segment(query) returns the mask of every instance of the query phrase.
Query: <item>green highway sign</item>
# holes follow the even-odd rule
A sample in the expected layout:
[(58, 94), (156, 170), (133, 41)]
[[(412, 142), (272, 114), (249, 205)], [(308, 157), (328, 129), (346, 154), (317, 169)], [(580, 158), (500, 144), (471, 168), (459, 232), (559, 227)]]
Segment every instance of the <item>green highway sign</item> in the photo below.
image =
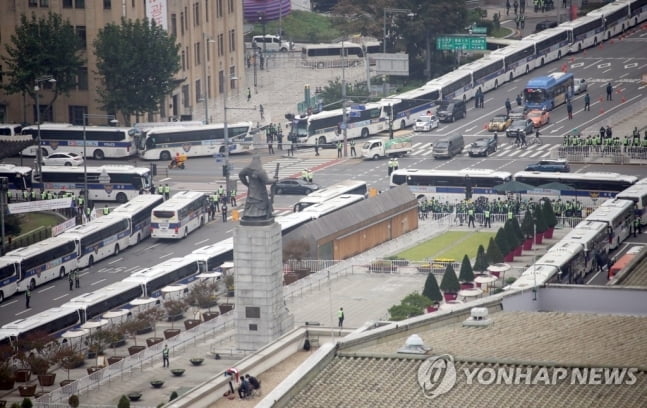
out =
[(454, 35), (456, 36), (451, 36), (437, 37), (436, 42), (436, 48), (439, 50), (486, 50), (486, 37), (484, 36)]

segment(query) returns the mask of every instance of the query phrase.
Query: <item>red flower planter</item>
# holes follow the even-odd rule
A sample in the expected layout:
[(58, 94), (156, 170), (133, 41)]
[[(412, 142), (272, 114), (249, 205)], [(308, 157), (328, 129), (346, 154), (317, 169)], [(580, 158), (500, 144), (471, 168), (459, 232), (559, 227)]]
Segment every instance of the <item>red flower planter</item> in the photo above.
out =
[(520, 245), (514, 249), (514, 256), (522, 256), (522, 253), (523, 247), (524, 246)]
[(514, 260), (514, 251), (509, 253), (504, 256), (504, 262), (513, 262)]
[(523, 250), (531, 250), (533, 245), (533, 238), (526, 238), (523, 244)]
[(452, 301), (457, 299), (457, 294), (455, 293), (443, 293), (443, 295), (445, 299), (446, 303), (448, 301)]
[(460, 284), (461, 290), (466, 289), (472, 289), (474, 287), (474, 283), (470, 282), (464, 282)]
[(552, 239), (554, 231), (554, 227), (550, 227), (552, 228), (548, 228), (543, 234), (545, 239)]
[(539, 234), (535, 235), (535, 243), (538, 244), (542, 244), (543, 240), (543, 233), (537, 233)]

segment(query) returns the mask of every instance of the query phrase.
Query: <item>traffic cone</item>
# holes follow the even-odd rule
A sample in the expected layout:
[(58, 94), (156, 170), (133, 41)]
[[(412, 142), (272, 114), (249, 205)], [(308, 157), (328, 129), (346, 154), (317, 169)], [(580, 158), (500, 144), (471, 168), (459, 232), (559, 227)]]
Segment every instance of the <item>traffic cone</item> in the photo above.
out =
[(626, 102), (626, 98), (623, 96), (621, 99), (621, 103), (625, 103)]
[(604, 108), (600, 108), (599, 115), (600, 115), (604, 114), (605, 110), (604, 112)]
[(485, 123), (483, 127), (483, 129), (486, 129), (486, 131), (488, 127), (488, 123)]
[(602, 103), (603, 102), (603, 98), (601, 96), (599, 99), (599, 103)]
[(574, 57), (571, 57), (570, 59), (570, 63), (573, 63), (574, 61)]

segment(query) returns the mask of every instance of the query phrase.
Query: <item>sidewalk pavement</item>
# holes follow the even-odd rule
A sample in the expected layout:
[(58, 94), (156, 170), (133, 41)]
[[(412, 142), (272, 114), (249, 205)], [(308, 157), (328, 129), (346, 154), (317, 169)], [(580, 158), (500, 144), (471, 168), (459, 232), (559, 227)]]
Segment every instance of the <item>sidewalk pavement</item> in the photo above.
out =
[[(384, 320), (388, 317), (388, 308), (397, 303), (405, 296), (414, 291), (422, 291), (426, 277), (412, 268), (405, 268), (397, 274), (371, 274), (366, 272), (365, 265), (372, 260), (396, 253), (444, 232), (449, 229), (429, 220), (421, 223), (419, 229), (397, 239), (388, 242), (344, 262), (352, 269), (352, 273), (330, 282), (319, 285), (287, 300), (288, 307), (294, 315), (296, 325), (302, 325), (306, 322), (318, 322), (323, 326), (336, 327), (335, 311), (342, 306), (346, 315), (345, 328), (356, 328), (368, 321)], [(143, 363), (135, 370), (116, 376), (114, 380), (95, 389), (80, 394), (81, 406), (116, 406), (119, 396), (134, 392), (142, 393), (141, 402), (131, 403), (133, 407), (154, 407), (163, 402), (167, 402), (173, 391), (182, 394), (208, 378), (223, 375), (224, 371), (243, 356), (236, 352), (234, 329), (228, 329), (188, 346), (170, 350), (170, 368), (162, 368), (162, 356), (150, 362)], [(518, 276), (526, 269), (553, 244), (566, 234), (568, 230), (556, 230), (553, 238), (536, 247), (534, 251), (517, 258), (510, 264), (512, 268), (505, 277)], [(86, 366), (69, 371), (69, 378), (74, 379), (87, 375), (86, 368), (94, 363), (86, 359)], [(184, 375), (175, 378), (169, 371), (173, 368), (186, 368)], [(154, 379), (159, 379), (165, 382), (161, 389), (153, 389), (149, 382)], [(68, 378), (67, 371), (59, 368), (56, 372), (58, 382)], [(188, 360), (195, 357), (204, 358), (202, 366), (193, 367)], [(18, 402), (18, 393), (15, 391), (0, 398)], [(157, 326), (158, 334), (171, 323), (161, 323)], [(138, 336), (137, 344), (143, 344), (149, 335)], [(116, 350), (118, 355), (127, 354), (124, 345)], [(213, 352), (219, 352), (221, 359), (214, 359)], [(107, 354), (112, 355), (112, 349)]]

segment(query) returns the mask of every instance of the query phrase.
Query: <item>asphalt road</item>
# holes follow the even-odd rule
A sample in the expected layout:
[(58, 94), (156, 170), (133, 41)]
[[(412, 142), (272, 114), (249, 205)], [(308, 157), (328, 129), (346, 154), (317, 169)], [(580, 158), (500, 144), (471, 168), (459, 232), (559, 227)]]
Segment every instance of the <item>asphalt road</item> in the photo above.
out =
[[(467, 118), (452, 124), (444, 124), (430, 133), (413, 135), (415, 147), (412, 154), (400, 160), (400, 167), (430, 169), (490, 168), (513, 172), (521, 170), (530, 163), (550, 156), (553, 149), (560, 145), (564, 134), (576, 127), (583, 129), (588, 127), (599, 128), (612, 115), (627, 109), (647, 95), (647, 87), (640, 84), (641, 73), (647, 72), (647, 35), (637, 29), (627, 38), (607, 44), (602, 48), (591, 49), (548, 65), (486, 94), (485, 108), (475, 110), (472, 103), (468, 104)], [(574, 99), (574, 119), (568, 121), (564, 105), (551, 112), (551, 122), (541, 130), (544, 144), (539, 147), (535, 145), (524, 151), (514, 148), (504, 135), (499, 135), (499, 152), (487, 158), (473, 158), (458, 156), (450, 160), (434, 160), (430, 154), (430, 144), (440, 137), (457, 132), (464, 133), (467, 143), (488, 133), (483, 127), (493, 115), (504, 112), (504, 101), (508, 95), (513, 102), (515, 95), (521, 91), (531, 76), (537, 76), (560, 70), (564, 64), (578, 77), (587, 78), (592, 102), (590, 112), (583, 112), (583, 94)], [(113, 257), (98, 263), (81, 273), (81, 289), (68, 290), (67, 281), (55, 281), (34, 290), (31, 301), (31, 309), (25, 310), (23, 296), (7, 299), (0, 307), (0, 325), (51, 308), (85, 292), (97, 290), (106, 285), (124, 278), (135, 271), (173, 257), (182, 256), (202, 246), (217, 242), (231, 236), (234, 223), (225, 224), (215, 221), (194, 232), (185, 240), (172, 242), (148, 240)], [(300, 154), (295, 158), (283, 158), (279, 155), (270, 156), (262, 149), (262, 159), (268, 171), (272, 171), (277, 161), (281, 162), (280, 177), (299, 173), (303, 167), (316, 168), (314, 181), (325, 186), (349, 178), (364, 180), (371, 186), (383, 190), (388, 189), (387, 162), (358, 159), (335, 161), (329, 157), (315, 158), (313, 153)], [(168, 182), (172, 190), (189, 189), (212, 191), (222, 183), (221, 170), (222, 163), (212, 158), (197, 158), (188, 161), (186, 170), (173, 170), (166, 174), (165, 163), (157, 162), (161, 174), (156, 178), (157, 182)], [(610, 166), (572, 164), (572, 171), (610, 171), (647, 177), (647, 168), (638, 166)], [(299, 196), (276, 196), (275, 207), (279, 212), (288, 212)], [(610, 80), (619, 91), (613, 102), (599, 101), (604, 95), (604, 88)], [(230, 157), (235, 174), (251, 160), (249, 155)], [(120, 164), (148, 165), (148, 162), (131, 160)], [(647, 125), (647, 119), (634, 125), (641, 127)], [(644, 238), (640, 237), (629, 242), (645, 242)], [(16, 157), (7, 162), (18, 162)]]

